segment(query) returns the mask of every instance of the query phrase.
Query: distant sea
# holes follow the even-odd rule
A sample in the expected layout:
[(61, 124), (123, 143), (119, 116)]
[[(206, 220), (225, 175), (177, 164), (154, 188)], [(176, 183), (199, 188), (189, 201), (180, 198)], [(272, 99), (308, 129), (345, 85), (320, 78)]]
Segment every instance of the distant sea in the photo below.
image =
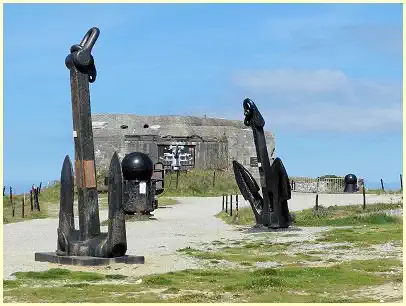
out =
[[(401, 186), (400, 185), (400, 178), (399, 181), (395, 182), (383, 182), (384, 184), (384, 189), (388, 191), (390, 190), (393, 191), (400, 190)], [(367, 189), (381, 189), (381, 183), (379, 180), (378, 182), (370, 181), (365, 180), (365, 185)]]

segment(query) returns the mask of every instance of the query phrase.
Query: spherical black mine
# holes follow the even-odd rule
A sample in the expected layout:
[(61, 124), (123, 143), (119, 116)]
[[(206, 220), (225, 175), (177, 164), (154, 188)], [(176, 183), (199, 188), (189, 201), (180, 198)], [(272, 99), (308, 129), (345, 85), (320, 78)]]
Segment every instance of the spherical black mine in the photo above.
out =
[(122, 162), (122, 166), (123, 176), (125, 180), (131, 180), (148, 181), (152, 177), (153, 171), (153, 163), (148, 155), (140, 152), (133, 152), (128, 154), (123, 158)]
[(357, 177), (353, 174), (347, 174), (344, 179), (345, 184), (356, 184), (357, 182)]

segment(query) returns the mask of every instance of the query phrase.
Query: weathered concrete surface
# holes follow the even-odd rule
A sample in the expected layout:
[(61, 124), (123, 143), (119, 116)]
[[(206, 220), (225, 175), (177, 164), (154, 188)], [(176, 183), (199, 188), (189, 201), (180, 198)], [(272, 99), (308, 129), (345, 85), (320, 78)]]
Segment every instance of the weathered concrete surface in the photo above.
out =
[[(121, 159), (125, 154), (135, 151), (148, 153), (154, 162), (158, 162), (158, 145), (182, 144), (195, 146), (195, 162), (196, 168), (210, 169), (225, 168), (231, 168), (232, 160), (237, 160), (257, 177), (258, 169), (249, 167), (251, 155), (256, 157), (256, 153), (252, 130), (244, 125), (242, 120), (231, 120), (185, 116), (142, 116), (126, 114), (92, 114), (96, 161), (97, 167), (106, 169), (114, 151), (117, 151)], [(269, 132), (265, 132), (270, 159), (275, 146), (275, 142), (273, 134)], [(124, 129), (120, 126), (128, 126)]]

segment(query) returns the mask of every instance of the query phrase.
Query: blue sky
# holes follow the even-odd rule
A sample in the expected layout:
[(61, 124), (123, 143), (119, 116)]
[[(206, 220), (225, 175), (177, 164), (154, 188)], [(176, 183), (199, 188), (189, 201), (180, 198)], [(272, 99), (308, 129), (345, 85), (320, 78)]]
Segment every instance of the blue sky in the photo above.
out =
[(98, 74), (96, 82), (91, 85), (91, 113), (131, 113), (143, 115), (186, 114), (243, 120), (242, 101), (246, 96), (253, 99), (265, 117), (267, 129), (275, 134), (277, 155), (282, 158), (289, 175), (314, 177), (326, 174), (344, 175), (351, 172), (366, 179), (367, 183), (374, 184), (382, 178), (397, 187), (402, 166), (402, 4), (119, 4), (4, 4), (4, 184), (16, 186), (18, 192), (32, 184), (59, 178), (64, 155), (73, 156), (72, 123), (69, 76), (64, 60), (71, 45), (79, 42), (88, 29), (93, 26), (100, 27), (101, 34), (93, 50)]

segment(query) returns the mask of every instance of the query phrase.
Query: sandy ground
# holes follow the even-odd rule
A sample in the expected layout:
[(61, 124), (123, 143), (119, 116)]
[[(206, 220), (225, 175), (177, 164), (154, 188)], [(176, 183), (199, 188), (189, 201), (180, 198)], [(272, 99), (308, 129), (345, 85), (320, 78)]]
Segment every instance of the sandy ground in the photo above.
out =
[[(154, 212), (155, 220), (126, 223), (128, 255), (145, 255), (145, 265), (131, 265), (117, 264), (107, 267), (92, 268), (76, 267), (70, 267), (71, 269), (90, 270), (104, 270), (109, 269), (115, 273), (130, 275), (142, 275), (154, 273), (160, 273), (198, 267), (199, 263), (192, 258), (176, 254), (177, 249), (187, 247), (198, 247), (215, 240), (228, 239), (241, 239), (250, 238), (250, 233), (246, 231), (237, 231), (214, 216), (221, 210), (222, 197), (191, 198), (176, 198), (180, 203), (172, 206), (162, 207)], [(34, 261), (34, 252), (51, 252), (56, 250), (58, 219), (40, 219), (4, 225), (4, 260), (3, 279), (12, 278), (11, 274), (18, 271), (39, 271), (48, 269), (59, 265), (38, 262)], [(339, 195), (319, 195), (319, 204), (324, 206), (335, 205), (362, 204), (362, 195), (356, 194)], [(314, 207), (315, 195), (294, 193), (288, 207), (293, 211)], [(383, 202), (389, 203), (398, 201), (401, 196), (379, 195), (367, 195), (367, 205), (372, 203)], [(306, 228), (300, 229), (289, 229), (300, 233), (300, 239), (306, 240), (306, 236), (323, 229)], [(103, 209), (100, 213), (100, 221), (107, 220), (107, 211)], [(249, 205), (240, 197), (240, 207)], [(102, 227), (102, 231), (107, 231), (107, 227)], [(76, 219), (76, 227), (78, 227), (78, 220)]]

